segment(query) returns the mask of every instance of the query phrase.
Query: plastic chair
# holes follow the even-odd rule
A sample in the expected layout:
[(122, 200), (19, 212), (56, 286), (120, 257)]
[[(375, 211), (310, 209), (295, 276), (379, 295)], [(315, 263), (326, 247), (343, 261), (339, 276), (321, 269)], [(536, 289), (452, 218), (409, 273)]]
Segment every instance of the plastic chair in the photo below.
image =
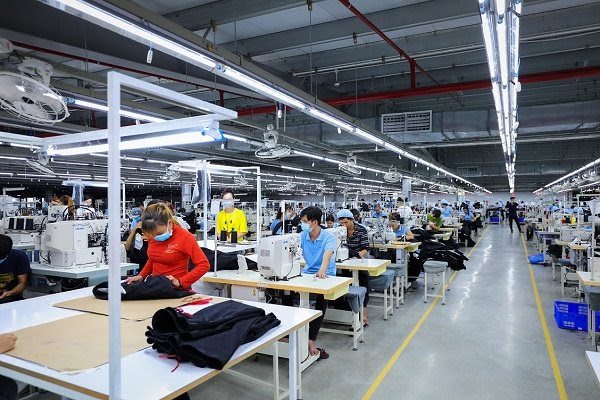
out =
[[(446, 282), (446, 270), (449, 263), (442, 261), (429, 260), (424, 263), (423, 267), (424, 271), (424, 301), (426, 304), (429, 297), (434, 297), (442, 298), (442, 305), (445, 305), (445, 294), (446, 290), (445, 286)], [(441, 287), (442, 285), (441, 295), (432, 294), (428, 294), (428, 276), (432, 274), (432, 280), (436, 289), (439, 284), (436, 283), (435, 278), (441, 276)]]

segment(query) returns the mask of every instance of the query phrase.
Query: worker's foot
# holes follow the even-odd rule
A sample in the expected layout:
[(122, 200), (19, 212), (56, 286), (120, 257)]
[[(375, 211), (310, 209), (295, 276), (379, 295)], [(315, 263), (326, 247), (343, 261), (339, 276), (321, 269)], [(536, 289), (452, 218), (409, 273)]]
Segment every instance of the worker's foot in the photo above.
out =
[(311, 356), (313, 356), (320, 355), (320, 351), (316, 346), (316, 345), (315, 341), (311, 340), (309, 340), (308, 345), (308, 351)]
[(365, 307), (363, 307), (363, 317), (362, 322), (364, 327), (368, 327), (369, 326), (368, 321), (367, 312)]

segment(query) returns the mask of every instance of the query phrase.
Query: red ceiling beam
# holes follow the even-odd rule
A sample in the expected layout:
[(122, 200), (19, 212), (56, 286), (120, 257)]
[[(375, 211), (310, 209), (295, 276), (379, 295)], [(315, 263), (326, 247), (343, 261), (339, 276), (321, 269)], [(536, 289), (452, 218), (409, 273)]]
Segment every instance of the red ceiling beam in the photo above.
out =
[[(330, 105), (335, 106), (390, 100), (409, 97), (415, 97), (442, 94), (452, 92), (461, 92), (474, 90), (491, 89), (491, 83), (489, 79), (482, 80), (456, 83), (434, 86), (427, 86), (414, 89), (407, 89), (363, 94), (358, 96), (350, 96), (324, 100), (324, 102)], [(572, 79), (577, 79), (596, 76), (600, 76), (600, 66), (587, 67), (567, 70), (537, 73), (520, 76), (520, 81), (522, 85)], [(264, 107), (248, 108), (238, 110), (238, 116), (258, 115), (275, 112), (275, 106), (262, 106)]]

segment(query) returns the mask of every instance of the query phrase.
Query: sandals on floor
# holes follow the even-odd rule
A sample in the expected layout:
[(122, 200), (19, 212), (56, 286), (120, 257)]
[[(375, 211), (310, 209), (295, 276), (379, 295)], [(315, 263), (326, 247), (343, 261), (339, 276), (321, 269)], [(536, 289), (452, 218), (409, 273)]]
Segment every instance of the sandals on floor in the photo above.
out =
[(329, 358), (329, 354), (327, 353), (325, 349), (321, 348), (316, 348), (319, 350), (320, 354), (319, 359), (320, 359), (324, 360)]

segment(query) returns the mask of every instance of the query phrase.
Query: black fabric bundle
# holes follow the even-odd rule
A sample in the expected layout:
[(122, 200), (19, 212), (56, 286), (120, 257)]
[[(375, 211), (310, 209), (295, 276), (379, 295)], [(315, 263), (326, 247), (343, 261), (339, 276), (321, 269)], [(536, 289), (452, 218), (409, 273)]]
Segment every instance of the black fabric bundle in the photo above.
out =
[(420, 247), (418, 260), (421, 266), (428, 260), (445, 261), (451, 269), (457, 271), (466, 269), (463, 261), (468, 261), (468, 258), (461, 252), (451, 247), (441, 243), (431, 242), (423, 242)]
[(188, 361), (199, 367), (222, 369), (240, 345), (256, 340), (267, 332), (281, 323), (273, 313), (266, 314), (263, 309), (244, 304), (233, 300), (229, 300), (206, 307), (190, 316), (171, 308), (165, 308), (157, 311), (152, 318), (152, 327), (148, 327), (146, 334), (148, 343), (158, 352), (174, 356), (180, 361)]
[[(227, 253), (218, 251), (217, 256), (218, 270), (238, 270), (238, 265), (237, 254), (233, 253)], [(209, 249), (201, 246), (201, 249), (207, 258), (210, 264), (210, 271), (214, 270), (214, 250)], [(247, 266), (249, 270), (257, 270), (257, 263), (249, 258), (246, 258)]]
[[(130, 285), (124, 282), (121, 285), (121, 300), (140, 300), (161, 299), (180, 298), (188, 296), (194, 292), (174, 287), (166, 276), (154, 276), (150, 275), (145, 279), (141, 281), (135, 282)], [(93, 288), (93, 295), (97, 298), (103, 300), (108, 300), (108, 282), (104, 282), (97, 285)]]

